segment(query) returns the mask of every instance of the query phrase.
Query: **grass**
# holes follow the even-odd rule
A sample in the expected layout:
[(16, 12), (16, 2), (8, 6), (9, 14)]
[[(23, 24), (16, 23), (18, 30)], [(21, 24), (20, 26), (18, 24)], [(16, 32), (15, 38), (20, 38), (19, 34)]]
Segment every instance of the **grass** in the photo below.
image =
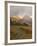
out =
[(31, 39), (32, 37), (32, 27), (31, 26), (19, 25), (11, 25), (10, 28), (10, 40), (17, 39)]

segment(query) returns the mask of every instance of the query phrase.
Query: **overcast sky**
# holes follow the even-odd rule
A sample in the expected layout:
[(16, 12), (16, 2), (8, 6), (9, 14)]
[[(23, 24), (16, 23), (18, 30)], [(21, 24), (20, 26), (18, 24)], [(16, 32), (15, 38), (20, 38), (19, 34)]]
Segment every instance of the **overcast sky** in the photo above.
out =
[(22, 15), (20, 16), (28, 15), (32, 16), (32, 7), (28, 6), (10, 6), (10, 16), (17, 16), (20, 15), (18, 16)]

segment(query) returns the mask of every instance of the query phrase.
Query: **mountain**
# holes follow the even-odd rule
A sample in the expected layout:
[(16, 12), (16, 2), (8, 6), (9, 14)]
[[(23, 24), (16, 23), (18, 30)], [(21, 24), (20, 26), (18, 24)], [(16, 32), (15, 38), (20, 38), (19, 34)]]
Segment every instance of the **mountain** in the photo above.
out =
[(24, 16), (22, 20), (21, 18), (18, 22), (22, 24), (22, 23), (31, 24), (32, 24), (32, 18), (29, 17), (31, 16)]
[(32, 24), (32, 17), (27, 15), (23, 16), (25, 17), (21, 16), (12, 16), (11, 19), (12, 21), (16, 21), (16, 22), (21, 24), (25, 23), (28, 24)]

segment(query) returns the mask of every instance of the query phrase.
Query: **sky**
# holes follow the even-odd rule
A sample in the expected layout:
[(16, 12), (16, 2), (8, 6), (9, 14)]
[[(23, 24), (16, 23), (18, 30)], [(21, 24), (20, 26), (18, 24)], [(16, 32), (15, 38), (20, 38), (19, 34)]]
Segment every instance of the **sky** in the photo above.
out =
[(10, 6), (10, 16), (23, 16), (27, 15), (32, 16), (32, 7), (28, 6)]

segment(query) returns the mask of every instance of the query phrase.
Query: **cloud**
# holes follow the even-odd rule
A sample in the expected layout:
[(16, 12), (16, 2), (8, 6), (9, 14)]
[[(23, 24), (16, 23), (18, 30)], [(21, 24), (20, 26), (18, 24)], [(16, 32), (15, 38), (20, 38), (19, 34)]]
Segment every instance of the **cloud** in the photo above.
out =
[(32, 13), (32, 7), (26, 6), (10, 6), (10, 16), (16, 16), (20, 15), (18, 16), (30, 15), (31, 17)]

